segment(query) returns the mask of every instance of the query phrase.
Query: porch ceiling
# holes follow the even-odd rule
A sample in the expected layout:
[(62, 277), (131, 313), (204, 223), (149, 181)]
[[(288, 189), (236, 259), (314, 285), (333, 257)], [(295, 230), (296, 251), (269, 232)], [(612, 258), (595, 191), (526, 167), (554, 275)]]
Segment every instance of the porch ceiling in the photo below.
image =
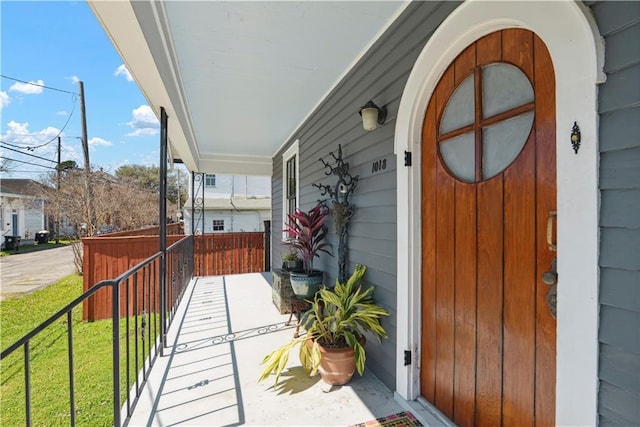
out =
[(168, 129), (171, 158), (182, 160), (191, 171), (215, 173), (271, 175), (271, 158), (345, 74), (406, 6), (405, 1), (258, 1), (254, 2), (192, 1), (112, 1), (90, 0), (89, 4), (158, 118), (164, 106), (169, 118)]

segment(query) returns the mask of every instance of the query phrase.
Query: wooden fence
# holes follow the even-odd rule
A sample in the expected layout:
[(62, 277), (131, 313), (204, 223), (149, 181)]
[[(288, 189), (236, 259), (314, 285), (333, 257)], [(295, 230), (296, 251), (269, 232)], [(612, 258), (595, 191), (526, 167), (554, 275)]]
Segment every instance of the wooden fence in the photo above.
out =
[(195, 236), (194, 245), (194, 275), (203, 276), (259, 272), (268, 271), (268, 266), (265, 262), (265, 232), (244, 232), (242, 233), (222, 233), (208, 234)]
[[(157, 236), (159, 233), (159, 227), (157, 226), (148, 227), (134, 230), (130, 230), (114, 232), (95, 236), (93, 237), (117, 237), (148, 236)], [(184, 235), (184, 223), (172, 223), (166, 225), (167, 231), (167, 235)]]
[[(134, 267), (154, 254), (158, 252), (159, 246), (158, 236), (141, 236), (99, 237), (83, 238), (83, 292), (87, 291), (90, 287), (103, 280), (114, 279), (128, 270)], [(109, 289), (103, 289), (87, 300), (83, 306), (83, 319), (91, 321), (111, 318), (111, 294)], [(183, 235), (172, 235), (167, 237), (167, 247), (186, 236)], [(149, 274), (160, 275), (158, 270)]]
[[(259, 232), (249, 233), (229, 233), (211, 234), (195, 236), (194, 243), (194, 276), (234, 274), (266, 271), (269, 267), (265, 262), (265, 233)], [(158, 235), (120, 236), (111, 234), (100, 237), (83, 238), (83, 292), (102, 280), (114, 279), (159, 251)], [(111, 318), (111, 293), (105, 289), (98, 292), (83, 304), (83, 319), (90, 321)], [(168, 235), (167, 240), (167, 247), (186, 236), (184, 235)], [(159, 269), (153, 269), (145, 274), (159, 275)], [(125, 306), (123, 298), (121, 306)]]

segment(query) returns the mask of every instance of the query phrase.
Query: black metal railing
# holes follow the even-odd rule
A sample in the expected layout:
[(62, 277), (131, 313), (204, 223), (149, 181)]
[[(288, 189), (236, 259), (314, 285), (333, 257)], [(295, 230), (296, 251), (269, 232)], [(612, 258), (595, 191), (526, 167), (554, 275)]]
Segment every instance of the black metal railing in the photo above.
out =
[[(158, 252), (113, 280), (101, 281), (68, 304), (2, 352), (0, 356), (1, 361), (22, 347), (24, 354), (24, 385), (26, 426), (32, 425), (31, 366), (30, 342), (58, 319), (66, 318), (68, 348), (67, 352), (69, 376), (69, 417), (71, 425), (75, 425), (76, 407), (72, 310), (104, 288), (112, 288), (112, 348), (113, 426), (126, 425), (138, 400), (153, 364), (166, 346), (166, 333), (173, 320), (185, 289), (193, 274), (193, 236), (188, 236), (168, 247), (165, 254)], [(166, 288), (161, 293), (159, 273), (162, 269), (166, 271)], [(127, 391), (122, 393), (123, 383)]]

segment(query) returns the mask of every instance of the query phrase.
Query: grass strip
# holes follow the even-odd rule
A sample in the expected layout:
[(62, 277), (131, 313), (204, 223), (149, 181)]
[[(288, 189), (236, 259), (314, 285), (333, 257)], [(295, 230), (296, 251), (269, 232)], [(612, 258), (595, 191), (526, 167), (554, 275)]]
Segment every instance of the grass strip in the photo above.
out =
[[(108, 426), (113, 424), (112, 385), (112, 320), (82, 322), (82, 303), (73, 310), (72, 319), (74, 354), (75, 395), (76, 421), (77, 425)], [(32, 425), (53, 426), (70, 424), (67, 319), (65, 315), (43, 331), (30, 342), (30, 358)], [(75, 273), (46, 288), (24, 297), (9, 299), (0, 302), (0, 348), (5, 349), (48, 318), (82, 293), (82, 277)], [(0, 425), (7, 426), (25, 425), (24, 351), (20, 348), (0, 363)], [(121, 404), (126, 396), (127, 382), (125, 375), (126, 362), (124, 350), (126, 326), (123, 319), (121, 323), (121, 346), (123, 350), (121, 360)], [(150, 323), (159, 321), (159, 316), (151, 315)], [(133, 373), (137, 370), (133, 365), (133, 350), (130, 360)], [(140, 364), (145, 359), (139, 349)], [(135, 325), (131, 322), (130, 333), (134, 333)], [(130, 341), (133, 349), (133, 337)]]
[(72, 243), (70, 240), (62, 240), (57, 244), (53, 241), (48, 242), (45, 244), (31, 244), (19, 245), (18, 249), (6, 250), (0, 251), (0, 256), (7, 256), (39, 251), (51, 249), (59, 247), (63, 247), (68, 245)]

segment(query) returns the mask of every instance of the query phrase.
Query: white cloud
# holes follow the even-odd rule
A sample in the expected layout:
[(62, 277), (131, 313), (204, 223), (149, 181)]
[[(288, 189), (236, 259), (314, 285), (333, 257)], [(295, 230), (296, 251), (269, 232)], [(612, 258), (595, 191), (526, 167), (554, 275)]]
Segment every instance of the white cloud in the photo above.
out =
[(157, 135), (159, 131), (158, 129), (146, 128), (140, 128), (126, 134), (125, 135), (125, 136), (132, 137), (139, 137), (152, 136)]
[(13, 121), (8, 122), (7, 128), (8, 126), (8, 130), (6, 135), (12, 134), (14, 135), (18, 135), (23, 134), (28, 132), (28, 126), (29, 126), (28, 122), (21, 123)]
[(9, 91), (17, 92), (25, 94), (41, 94), (43, 91), (44, 80), (39, 80), (37, 81), (31, 81), (28, 83), (17, 82), (12, 85), (9, 89)]
[(98, 146), (113, 146), (112, 142), (98, 137), (93, 137), (91, 138), (90, 138), (88, 143), (90, 148), (94, 148)]
[(133, 78), (124, 64), (121, 64), (120, 66), (116, 68), (113, 75), (116, 76), (121, 76), (125, 77), (127, 81), (132, 82)]
[(15, 144), (26, 145), (38, 145), (48, 141), (47, 140), (55, 137), (59, 134), (60, 130), (54, 127), (48, 127), (36, 132), (31, 132), (29, 129), (29, 122), (24, 122), (20, 123), (12, 120), (7, 125), (7, 129), (6, 133), (2, 135), (2, 140), (8, 141)]
[(77, 84), (80, 80), (78, 76), (74, 75), (70, 76), (65, 78), (69, 80), (73, 83), (71, 84)]
[(4, 91), (0, 91), (0, 110), (1, 112), (4, 107), (8, 106), (11, 101), (11, 99), (8, 94)]
[[(28, 170), (36, 170), (44, 173), (53, 171), (49, 169), (43, 167), (55, 167), (55, 163), (58, 156), (58, 146), (56, 138), (60, 133), (60, 129), (49, 127), (34, 131), (30, 130), (28, 122), (18, 122), (11, 120), (4, 129), (4, 133), (0, 134), (0, 140), (25, 148), (30, 147), (38, 147), (31, 151), (24, 150), (12, 151), (5, 151), (0, 148), (0, 154), (3, 150), (5, 155), (11, 158), (37, 164), (43, 168), (31, 165), (27, 165), (16, 162), (13, 169), (12, 176), (18, 177), (22, 177), (21, 171)], [(61, 154), (62, 160), (75, 160), (80, 166), (84, 163), (82, 159), (82, 143), (79, 138), (73, 137), (65, 137), (62, 133), (62, 149)], [(27, 155), (32, 154), (43, 158), (37, 159)], [(27, 178), (32, 178), (32, 176), (24, 176)], [(50, 141), (51, 143), (45, 144)]]
[(147, 105), (142, 105), (132, 111), (133, 120), (126, 124), (135, 130), (125, 135), (128, 136), (152, 136), (159, 133), (159, 123), (152, 109)]
[(56, 115), (64, 116), (68, 116), (69, 114), (68, 112), (64, 110), (59, 110), (61, 111), (56, 112)]
[[(54, 127), (48, 127), (35, 131), (30, 131), (28, 122), (17, 122), (12, 120), (8, 122), (4, 133), (0, 135), (0, 140), (24, 147), (33, 147), (40, 146), (33, 152), (26, 152), (55, 161), (57, 154), (57, 146), (56, 142), (41, 146), (49, 141), (55, 141), (55, 138), (60, 134), (60, 130)], [(68, 144), (71, 140), (63, 138), (63, 157), (68, 158), (70, 155), (72, 159), (78, 159), (77, 152), (73, 144)], [(12, 156), (19, 159), (21, 158), (19, 153), (12, 152)], [(26, 156), (24, 160), (31, 161), (34, 159)], [(38, 161), (38, 163), (46, 163)]]
[(142, 157), (139, 163), (147, 165), (152, 165), (157, 164), (159, 156), (159, 151), (157, 150), (150, 150), (146, 156)]

